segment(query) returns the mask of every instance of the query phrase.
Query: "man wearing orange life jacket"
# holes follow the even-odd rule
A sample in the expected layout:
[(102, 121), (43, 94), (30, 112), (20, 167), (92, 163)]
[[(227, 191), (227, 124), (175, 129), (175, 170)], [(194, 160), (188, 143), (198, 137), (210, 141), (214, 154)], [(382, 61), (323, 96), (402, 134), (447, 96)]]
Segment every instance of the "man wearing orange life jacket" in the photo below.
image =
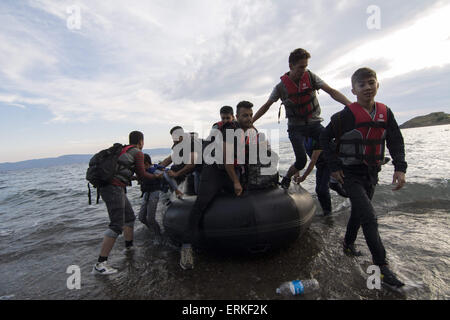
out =
[(306, 50), (299, 48), (290, 53), (289, 60), (289, 65), (290, 71), (281, 77), (281, 81), (273, 90), (268, 100), (256, 113), (253, 118), (253, 123), (266, 113), (272, 104), (280, 99), (285, 107), (286, 113), (286, 118), (288, 118), (288, 130), (289, 136), (295, 155), (295, 163), (290, 168), (281, 182), (283, 188), (288, 189), (292, 176), (305, 167), (307, 160), (306, 152), (304, 146), (304, 139), (308, 137), (318, 140), (323, 127), (320, 123), (324, 120), (320, 117), (321, 110), (316, 95), (316, 91), (322, 89), (330, 95), (335, 100), (345, 105), (349, 105), (351, 103), (343, 94), (327, 85), (323, 80), (309, 70), (307, 70), (308, 62), (311, 56)]
[(357, 102), (351, 104), (341, 111), (332, 116), (331, 121), (320, 136), (320, 142), (324, 150), (324, 154), (334, 178), (341, 182), (351, 201), (351, 215), (349, 220), (343, 245), (344, 252), (349, 255), (356, 256), (362, 255), (354, 246), (359, 228), (362, 227), (365, 238), (373, 259), (374, 264), (379, 266), (385, 284), (396, 287), (404, 286), (389, 269), (385, 250), (379, 235), (376, 215), (371, 201), (378, 181), (378, 174), (384, 161), (385, 143), (389, 150), (395, 170), (392, 182), (397, 184), (393, 190), (400, 190), (405, 183), (406, 164), (403, 137), (392, 112), (387, 106), (374, 100), (379, 86), (375, 71), (368, 68), (360, 68), (352, 76), (352, 91), (357, 97)]

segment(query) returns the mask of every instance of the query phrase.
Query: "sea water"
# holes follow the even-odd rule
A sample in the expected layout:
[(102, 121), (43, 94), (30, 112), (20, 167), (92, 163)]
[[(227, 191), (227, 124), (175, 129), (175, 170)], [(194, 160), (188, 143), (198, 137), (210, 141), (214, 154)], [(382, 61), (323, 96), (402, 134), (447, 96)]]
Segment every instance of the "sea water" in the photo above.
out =
[[(274, 289), (281, 282), (292, 279), (313, 277), (319, 281), (321, 289), (310, 299), (450, 299), (450, 125), (403, 130), (408, 166), (407, 183), (401, 191), (392, 191), (393, 166), (389, 164), (383, 167), (373, 201), (378, 216), (379, 230), (391, 267), (411, 290), (406, 294), (367, 288), (368, 268), (373, 263), (361, 229), (356, 243), (365, 255), (359, 258), (349, 258), (343, 254), (341, 246), (350, 212), (350, 202), (332, 191), (333, 216), (324, 218), (319, 205), (311, 226), (307, 233), (287, 248), (263, 255), (240, 257), (198, 252), (195, 269), (188, 274), (180, 268), (178, 248), (169, 243), (155, 241), (153, 233), (137, 221), (135, 228), (135, 244), (138, 250), (132, 257), (123, 255), (124, 241), (120, 236), (110, 256), (109, 262), (121, 271), (117, 274), (106, 277), (95, 276), (90, 273), (99, 253), (103, 235), (109, 222), (104, 203), (88, 206), (86, 172), (87, 164), (4, 172), (0, 172), (0, 299), (274, 299), (278, 299)], [(280, 172), (284, 174), (294, 158), (290, 143), (284, 141), (280, 146)], [(69, 289), (67, 279), (72, 275), (66, 271), (70, 265), (80, 269), (80, 289)], [(139, 187), (135, 185), (128, 189), (128, 196), (137, 214), (141, 201)], [(302, 186), (314, 195), (315, 181), (314, 170)], [(158, 221), (162, 223), (163, 205), (158, 212)], [(293, 185), (290, 191), (295, 192), (297, 186)]]

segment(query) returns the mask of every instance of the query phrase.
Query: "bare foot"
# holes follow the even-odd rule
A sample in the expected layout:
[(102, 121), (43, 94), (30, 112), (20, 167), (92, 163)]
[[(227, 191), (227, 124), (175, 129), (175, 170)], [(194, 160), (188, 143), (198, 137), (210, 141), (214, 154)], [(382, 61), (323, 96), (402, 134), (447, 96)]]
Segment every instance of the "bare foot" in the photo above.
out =
[(176, 190), (175, 193), (176, 193), (176, 197), (179, 199), (182, 199), (184, 195), (184, 193), (179, 190)]

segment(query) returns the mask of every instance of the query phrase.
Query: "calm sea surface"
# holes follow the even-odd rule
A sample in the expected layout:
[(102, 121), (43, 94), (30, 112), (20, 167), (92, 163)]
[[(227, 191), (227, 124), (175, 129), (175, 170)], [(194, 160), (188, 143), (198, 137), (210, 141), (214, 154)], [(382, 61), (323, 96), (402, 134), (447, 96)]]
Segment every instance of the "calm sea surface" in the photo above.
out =
[[(379, 229), (392, 268), (411, 289), (405, 294), (381, 290), (368, 290), (366, 284), (371, 258), (361, 230), (356, 243), (365, 255), (359, 258), (350, 258), (342, 254), (341, 245), (350, 211), (350, 202), (332, 191), (333, 217), (323, 219), (320, 205), (309, 231), (288, 248), (261, 256), (237, 257), (198, 252), (194, 271), (182, 271), (178, 264), (178, 248), (170, 244), (154, 242), (152, 232), (138, 221), (135, 228), (135, 243), (138, 249), (133, 257), (126, 257), (122, 252), (124, 244), (121, 236), (110, 256), (110, 262), (121, 271), (109, 277), (100, 277), (89, 274), (98, 256), (103, 236), (109, 222), (104, 203), (89, 206), (87, 202), (86, 164), (0, 173), (0, 299), (280, 299), (274, 292), (280, 282), (289, 280), (315, 277), (321, 285), (320, 291), (297, 299), (450, 299), (450, 125), (403, 130), (408, 163), (407, 184), (401, 191), (393, 192), (391, 188), (393, 166), (388, 164), (383, 169), (373, 202), (378, 215)], [(70, 264), (81, 267), (81, 290), (69, 290), (65, 284), (69, 275), (65, 272)], [(281, 143), (280, 148), (280, 172), (284, 174), (293, 159), (290, 143)], [(137, 215), (141, 203), (139, 187), (130, 187), (128, 195)], [(302, 186), (314, 195), (314, 172)], [(291, 186), (291, 191), (295, 193), (297, 186)], [(158, 211), (160, 221), (164, 210)]]

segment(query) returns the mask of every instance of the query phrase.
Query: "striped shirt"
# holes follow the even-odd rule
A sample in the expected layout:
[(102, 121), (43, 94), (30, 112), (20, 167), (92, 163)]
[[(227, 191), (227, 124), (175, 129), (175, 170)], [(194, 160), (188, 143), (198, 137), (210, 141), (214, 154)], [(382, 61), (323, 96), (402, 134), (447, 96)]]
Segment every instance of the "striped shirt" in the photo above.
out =
[[(142, 151), (139, 151), (135, 154), (134, 159), (134, 170), (136, 174), (140, 180), (144, 179), (154, 179), (156, 175), (146, 172), (144, 164), (144, 155)], [(128, 186), (123, 182), (116, 178), (114, 178), (111, 182), (112, 185), (123, 187), (124, 187)]]

